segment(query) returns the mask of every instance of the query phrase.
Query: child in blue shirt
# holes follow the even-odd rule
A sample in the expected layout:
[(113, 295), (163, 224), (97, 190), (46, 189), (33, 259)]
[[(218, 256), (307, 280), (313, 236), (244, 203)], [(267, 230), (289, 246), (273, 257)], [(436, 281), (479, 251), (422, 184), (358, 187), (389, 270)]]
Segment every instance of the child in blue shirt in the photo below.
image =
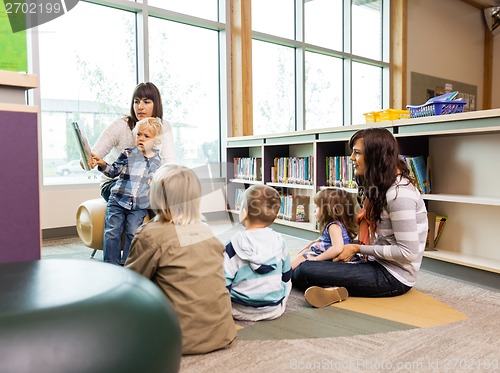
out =
[[(116, 265), (124, 265), (129, 252), (131, 242), (137, 229), (143, 222), (150, 204), (149, 199), (150, 184), (154, 173), (161, 165), (161, 160), (157, 149), (161, 142), (162, 124), (160, 118), (146, 118), (139, 121), (133, 131), (136, 143), (135, 147), (125, 149), (113, 164), (109, 164), (92, 152), (92, 167), (98, 166), (99, 171), (111, 178), (119, 177), (111, 192), (106, 209), (104, 233), (103, 252), (104, 261)], [(125, 231), (125, 237), (122, 254), (122, 236)]]
[(280, 208), (280, 196), (274, 188), (264, 185), (253, 185), (245, 191), (239, 215), (240, 222), (245, 226), (245, 230), (236, 234), (226, 246), (224, 257), (224, 269), (226, 280), (226, 285), (231, 297), (233, 318), (237, 320), (255, 321), (275, 319), (284, 313), (287, 301), (291, 288), (291, 278), (290, 257), (282, 235), (274, 231), (269, 227), (275, 220)]
[[(299, 255), (293, 259), (291, 265), (293, 270), (306, 260), (331, 260), (341, 253), (345, 244), (350, 244), (357, 234), (357, 225), (355, 220), (354, 205), (353, 201), (348, 197), (348, 193), (343, 189), (321, 189), (315, 196), (314, 200), (316, 207), (316, 217), (319, 224), (321, 235), (318, 239), (312, 242), (299, 252)], [(359, 257), (355, 256), (353, 261), (359, 261)]]

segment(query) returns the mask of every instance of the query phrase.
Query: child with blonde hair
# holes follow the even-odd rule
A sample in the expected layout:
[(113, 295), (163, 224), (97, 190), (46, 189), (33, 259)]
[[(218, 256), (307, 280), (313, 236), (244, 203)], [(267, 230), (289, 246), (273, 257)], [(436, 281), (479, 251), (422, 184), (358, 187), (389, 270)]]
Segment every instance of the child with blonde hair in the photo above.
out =
[[(161, 166), (161, 159), (158, 153), (158, 147), (161, 143), (162, 123), (159, 118), (146, 118), (139, 121), (133, 131), (136, 147), (125, 149), (114, 163), (109, 164), (96, 154), (92, 152), (92, 167), (98, 166), (99, 171), (110, 178), (119, 177), (111, 190), (106, 209), (103, 244), (103, 258), (105, 262), (123, 266), (128, 255), (131, 242), (137, 229), (143, 222), (149, 207), (149, 188), (154, 173)], [(125, 231), (125, 237), (122, 254), (122, 236)]]
[(161, 166), (153, 177), (150, 194), (151, 206), (157, 215), (139, 229), (132, 243), (130, 254), (126, 262), (126, 267), (139, 273), (153, 281), (164, 293), (171, 303), (179, 319), (183, 338), (182, 345), (183, 354), (196, 354), (205, 353), (230, 346), (236, 336), (236, 329), (231, 313), (231, 301), (225, 286), (223, 271), (223, 244), (216, 238), (207, 224), (203, 222), (200, 210), (201, 186), (199, 180), (193, 171), (183, 166), (170, 164)]
[(240, 222), (245, 226), (245, 230), (236, 234), (226, 246), (224, 257), (224, 270), (226, 278), (226, 284), (231, 296), (233, 318), (239, 320), (254, 321), (275, 319), (284, 313), (291, 288), (291, 278), (290, 257), (284, 240), (281, 234), (275, 232), (269, 227), (274, 221), (279, 211), (281, 202), (279, 194), (274, 188), (264, 185), (253, 185), (245, 191), (239, 215)]

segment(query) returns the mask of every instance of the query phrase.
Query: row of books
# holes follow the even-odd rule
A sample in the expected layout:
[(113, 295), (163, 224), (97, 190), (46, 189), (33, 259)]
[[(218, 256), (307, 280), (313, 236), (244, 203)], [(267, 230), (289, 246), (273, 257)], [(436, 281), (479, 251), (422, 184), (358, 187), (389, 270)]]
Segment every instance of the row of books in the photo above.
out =
[(421, 193), (427, 194), (431, 192), (430, 167), (430, 161), (428, 158), (427, 163), (425, 159), (422, 155), (416, 156), (406, 156), (402, 156), (408, 166), (411, 175), (417, 182), (417, 187)]
[(278, 218), (285, 220), (296, 222), (309, 222), (309, 208), (310, 198), (309, 196), (287, 195), (282, 195), (281, 198), (281, 204), (279, 213)]
[(314, 176), (313, 171), (313, 163), (314, 159), (311, 155), (307, 157), (276, 157), (274, 160), (274, 165), (271, 169), (271, 182), (278, 183), (284, 183), (308, 185), (313, 185)]
[(349, 156), (330, 156), (326, 158), (326, 182), (327, 186), (340, 187), (352, 188), (356, 188), (357, 186), (355, 179), (354, 170), (352, 161)]
[(234, 177), (238, 179), (250, 180), (255, 181), (262, 181), (262, 158), (252, 157), (242, 157), (240, 158), (234, 158)]
[[(278, 216), (278, 218), (285, 220), (297, 222), (309, 222), (309, 210), (310, 198), (309, 196), (289, 195), (281, 195), (281, 204)], [(242, 200), (245, 190), (240, 188), (235, 190), (235, 209), (238, 210), (241, 208)]]

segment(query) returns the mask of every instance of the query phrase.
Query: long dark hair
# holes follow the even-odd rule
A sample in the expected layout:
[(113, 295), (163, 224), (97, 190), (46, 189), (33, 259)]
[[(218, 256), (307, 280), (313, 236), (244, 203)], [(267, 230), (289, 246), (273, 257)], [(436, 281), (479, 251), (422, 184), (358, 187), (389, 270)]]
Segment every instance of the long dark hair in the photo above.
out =
[(158, 88), (154, 84), (150, 82), (144, 82), (138, 84), (134, 90), (132, 97), (130, 108), (130, 114), (125, 118), (132, 131), (138, 121), (138, 119), (135, 114), (134, 107), (134, 100), (137, 98), (141, 99), (146, 98), (152, 100), (154, 104), (153, 112), (152, 117), (163, 119), (163, 109), (161, 95)]
[(359, 188), (358, 192), (361, 197), (369, 200), (367, 211), (367, 216), (372, 222), (376, 223), (381, 220), (381, 214), (386, 205), (386, 192), (393, 184), (399, 175), (408, 179), (412, 184), (414, 181), (410, 176), (410, 172), (405, 162), (400, 156), (398, 143), (390, 131), (381, 127), (374, 127), (357, 131), (348, 142), (351, 150), (358, 139), (364, 139), (363, 153), (366, 170), (363, 176), (358, 176), (357, 180)]

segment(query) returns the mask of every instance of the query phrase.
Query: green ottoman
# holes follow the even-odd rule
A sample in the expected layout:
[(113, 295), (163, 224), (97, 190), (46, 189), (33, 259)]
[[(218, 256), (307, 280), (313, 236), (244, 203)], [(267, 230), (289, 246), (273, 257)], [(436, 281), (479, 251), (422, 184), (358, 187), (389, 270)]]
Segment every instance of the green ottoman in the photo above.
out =
[(37, 261), (0, 264), (0, 373), (147, 373), (179, 372), (182, 348), (180, 327), (175, 312), (165, 296), (153, 283), (131, 270), (101, 262), (79, 260), (46, 259)]

